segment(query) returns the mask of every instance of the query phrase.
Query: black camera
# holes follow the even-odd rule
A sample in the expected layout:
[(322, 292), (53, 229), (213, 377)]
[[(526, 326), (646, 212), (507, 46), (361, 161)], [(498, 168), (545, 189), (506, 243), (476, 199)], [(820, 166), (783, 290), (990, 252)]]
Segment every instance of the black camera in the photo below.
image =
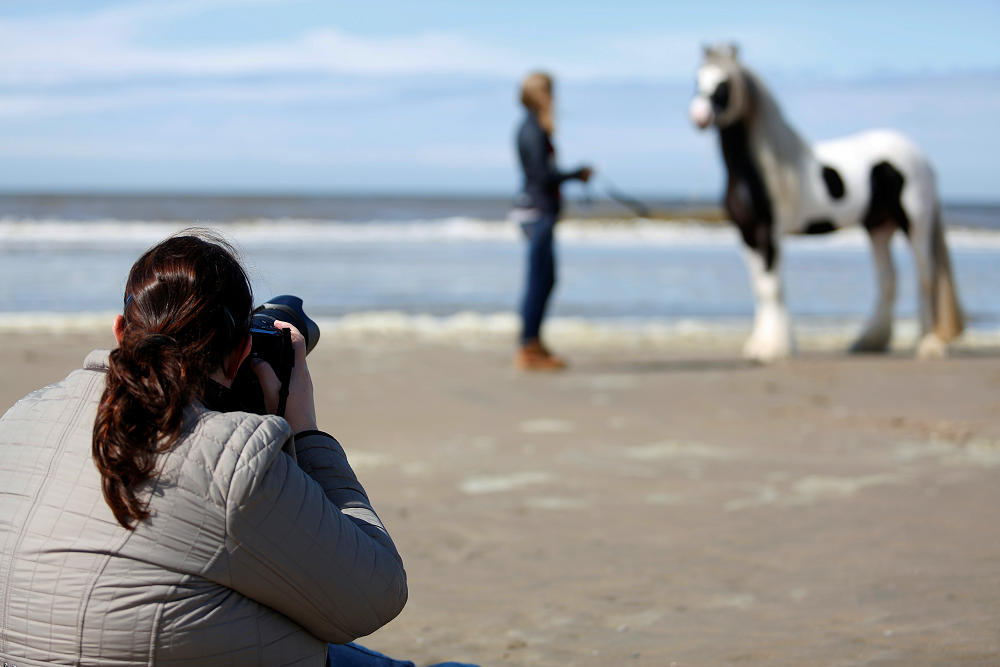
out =
[(279, 416), (284, 414), (291, 372), (294, 365), (294, 353), (289, 330), (276, 328), (273, 323), (278, 320), (290, 323), (297, 328), (305, 340), (307, 354), (315, 347), (320, 335), (318, 325), (304, 313), (302, 298), (290, 295), (279, 295), (259, 306), (253, 311), (250, 328), (251, 348), (249, 359), (240, 367), (231, 389), (234, 398), (243, 410), (263, 414), (267, 412), (262, 389), (250, 365), (252, 357), (261, 359), (271, 366), (281, 383), (277, 412)]

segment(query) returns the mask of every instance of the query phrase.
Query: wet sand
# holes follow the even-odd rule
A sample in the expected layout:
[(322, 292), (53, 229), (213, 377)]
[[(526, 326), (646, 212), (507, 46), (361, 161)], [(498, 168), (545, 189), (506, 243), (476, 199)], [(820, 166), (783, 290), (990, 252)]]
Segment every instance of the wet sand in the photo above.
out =
[[(405, 559), (411, 600), (400, 617), (362, 643), (419, 664), (450, 658), (490, 665), (997, 665), (1000, 654), (1000, 350), (959, 348), (950, 360), (918, 363), (906, 354), (859, 358), (819, 350), (769, 368), (739, 361), (737, 349), (648, 346), (563, 347), (573, 366), (561, 375), (525, 375), (512, 370), (510, 344), (496, 339), (451, 346), (399, 337), (323, 340), (310, 357), (322, 427), (340, 438)], [(93, 347), (109, 347), (111, 335), (17, 335), (0, 352), (5, 381), (0, 389), (0, 410), (34, 387), (62, 378)]]

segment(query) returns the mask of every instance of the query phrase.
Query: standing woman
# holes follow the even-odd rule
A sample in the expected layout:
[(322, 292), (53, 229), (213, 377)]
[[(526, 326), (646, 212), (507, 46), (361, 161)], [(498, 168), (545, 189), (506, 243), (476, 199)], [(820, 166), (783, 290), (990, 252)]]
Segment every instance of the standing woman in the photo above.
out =
[(535, 72), (525, 77), (521, 87), (521, 101), (527, 112), (517, 134), (517, 148), (524, 175), (523, 190), (515, 209), (515, 216), (520, 222), (528, 243), (527, 274), (521, 306), (522, 327), (519, 350), (514, 363), (523, 370), (558, 370), (565, 367), (565, 361), (551, 353), (541, 340), (540, 331), (549, 298), (556, 281), (553, 229), (561, 211), (560, 185), (566, 180), (577, 179), (587, 183), (593, 170), (587, 165), (570, 172), (560, 172), (556, 165), (555, 153), (551, 138), (553, 133), (553, 81), (547, 73)]

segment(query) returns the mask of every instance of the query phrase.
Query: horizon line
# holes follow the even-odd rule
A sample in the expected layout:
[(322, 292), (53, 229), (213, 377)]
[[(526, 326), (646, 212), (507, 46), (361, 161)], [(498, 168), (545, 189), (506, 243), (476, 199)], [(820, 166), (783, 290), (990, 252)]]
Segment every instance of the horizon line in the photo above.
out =
[[(0, 197), (103, 197), (112, 198), (179, 197), (202, 198), (224, 197), (254, 199), (281, 198), (381, 198), (446, 199), (468, 200), (479, 199), (513, 199), (517, 194), (504, 190), (456, 190), (452, 191), (403, 188), (293, 189), (217, 188), (130, 187), (114, 188), (109, 187), (71, 188), (7, 188), (0, 185)], [(646, 199), (663, 202), (722, 205), (722, 195), (705, 193), (688, 194), (672, 193), (654, 193), (635, 189), (628, 194)], [(1000, 196), (966, 195), (940, 198), (943, 205), (981, 205), (1000, 204)], [(614, 198), (604, 193), (595, 192), (589, 195), (576, 195), (563, 197), (566, 202), (581, 202), (590, 201), (613, 202)]]

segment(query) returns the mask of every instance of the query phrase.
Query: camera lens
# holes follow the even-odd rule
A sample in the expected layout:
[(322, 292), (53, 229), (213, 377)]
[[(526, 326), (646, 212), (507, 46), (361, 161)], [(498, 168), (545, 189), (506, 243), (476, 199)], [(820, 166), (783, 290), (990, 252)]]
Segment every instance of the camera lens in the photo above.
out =
[(290, 295), (280, 295), (269, 300), (254, 310), (254, 323), (259, 316), (267, 316), (270, 320), (272, 328), (274, 320), (280, 320), (288, 322), (297, 328), (305, 340), (307, 354), (311, 351), (319, 340), (320, 332), (317, 324), (304, 313), (302, 298)]

